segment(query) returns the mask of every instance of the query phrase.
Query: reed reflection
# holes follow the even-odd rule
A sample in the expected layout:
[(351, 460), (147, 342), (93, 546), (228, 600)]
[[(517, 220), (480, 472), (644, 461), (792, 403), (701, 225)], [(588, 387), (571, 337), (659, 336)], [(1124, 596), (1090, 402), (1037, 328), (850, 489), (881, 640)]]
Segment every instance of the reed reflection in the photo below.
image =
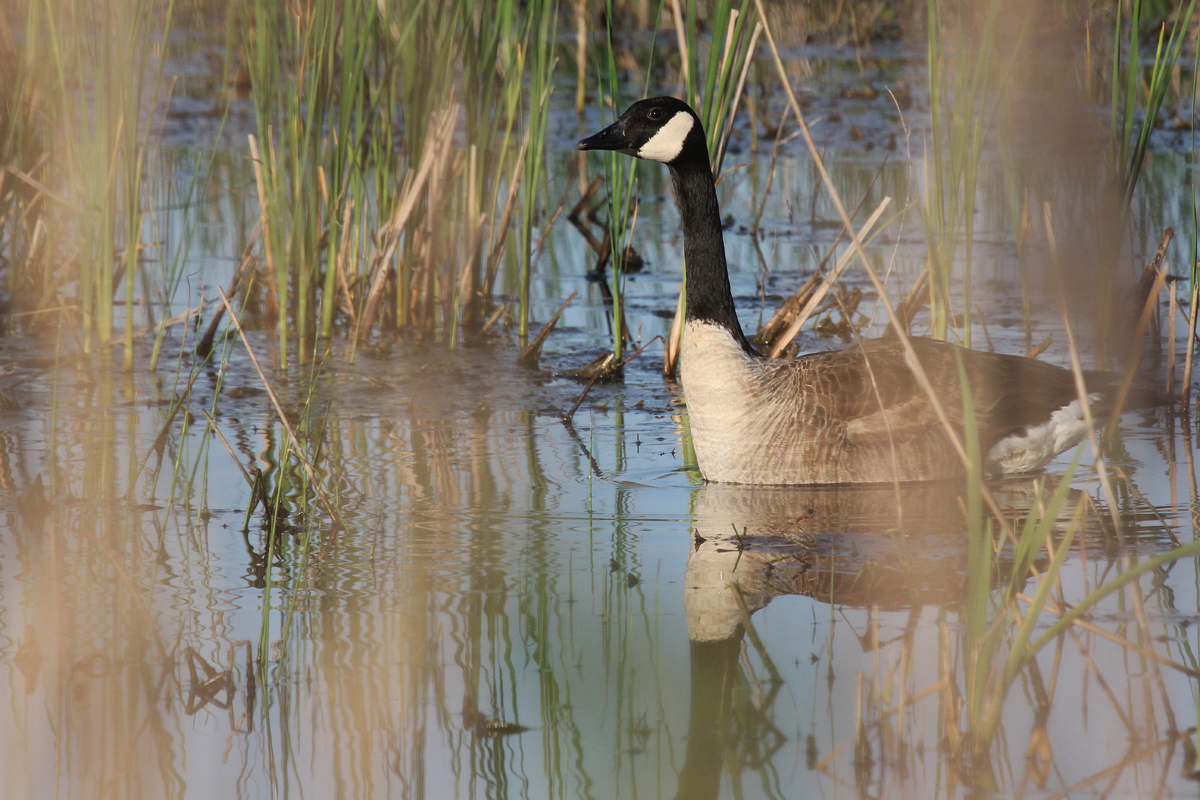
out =
[[(102, 386), (61, 411), (52, 448), (1, 477), (16, 487), (0, 549), (0, 677), (10, 685), (9, 713), (0, 719), (1, 760), (14, 797), (32, 797), (56, 779), (70, 797), (303, 797), (788, 797), (849, 785), (861, 796), (954, 797), (948, 786), (988, 786), (984, 768), (967, 754), (966, 524), (956, 486), (801, 489), (690, 484), (669, 472), (677, 442), (650, 442), (665, 422), (638, 411), (572, 433), (557, 420), (491, 398), (488, 410), (443, 387), (432, 387), (443, 407), (385, 414), (361, 398), (334, 397), (294, 423), (351, 525), (334, 531), (260, 405), (228, 403), (215, 419), (230, 447), (219, 445), (199, 418), (155, 453), (164, 407), (129, 406)], [(1147, 635), (1133, 652), (1080, 631), (1061, 637), (1064, 669), (1111, 688), (1121, 711), (1063, 702), (1078, 681), (1056, 680), (1052, 658), (1023, 674), (1001, 732), (1009, 743), (1029, 740), (1035, 768), (1023, 769), (1021, 745), (1011, 747), (1010, 771), (1064, 787), (1104, 770), (1124, 769), (1116, 758), (1078, 769), (1065, 761), (1102, 751), (1053, 738), (1054, 724), (1079, 726), (1082, 719), (1142, 743), (1126, 774), (1142, 781), (1172, 753), (1162, 695), (1150, 666), (1165, 648)], [(1090, 586), (1122, 568), (1105, 513), (1089, 512), (1081, 527)], [(1155, 516), (1123, 513), (1127, 551), (1140, 558), (1164, 550)], [(272, 518), (258, 504), (243, 535), (250, 495), (232, 460), (262, 472), (287, 517)], [(1015, 526), (1054, 485), (995, 488)], [(152, 454), (130, 505), (122, 443), (130, 437)], [(1012, 562), (1003, 541), (988, 588), (996, 597)], [(1115, 601), (1105, 633), (1140, 637)], [(1191, 602), (1181, 570), (1167, 583), (1183, 600), (1171, 618), (1187, 619)], [(1072, 491), (1051, 540), (1055, 549), (1083, 493)], [(1178, 670), (1163, 665), (1166, 687), (1179, 691)], [(1162, 626), (1181, 653), (1186, 636)], [(419, 371), (403, 364), (389, 383)]]

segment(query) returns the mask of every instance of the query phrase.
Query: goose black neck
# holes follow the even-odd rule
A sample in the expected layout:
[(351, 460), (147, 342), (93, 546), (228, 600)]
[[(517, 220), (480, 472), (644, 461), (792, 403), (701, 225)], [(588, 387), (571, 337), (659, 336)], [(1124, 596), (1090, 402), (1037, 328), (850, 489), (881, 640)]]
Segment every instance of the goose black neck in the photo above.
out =
[(719, 207), (711, 170), (706, 157), (669, 165), (678, 202), (683, 227), (686, 268), (686, 320), (714, 323), (726, 328), (745, 349), (751, 350), (736, 315), (728, 274)]

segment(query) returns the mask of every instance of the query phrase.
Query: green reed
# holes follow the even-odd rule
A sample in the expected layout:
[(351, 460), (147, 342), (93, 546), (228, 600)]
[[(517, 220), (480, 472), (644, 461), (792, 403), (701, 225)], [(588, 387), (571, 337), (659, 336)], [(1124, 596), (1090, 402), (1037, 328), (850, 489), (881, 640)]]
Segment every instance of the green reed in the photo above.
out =
[[(365, 38), (375, 13), (375, 4), (348, 2), (342, 10), (327, 4), (314, 4), (295, 17), (287, 7), (261, 0), (249, 0), (240, 7), (246, 56), (256, 114), (257, 141), (251, 144), (260, 204), (270, 314), (277, 317), (280, 365), (288, 364), (292, 325), (302, 342), (312, 331), (319, 244), (324, 221), (322, 212), (332, 190), (336, 201), (363, 159), (357, 146), (362, 121), (369, 103), (364, 86), (367, 80)], [(382, 120), (378, 135), (390, 135), (390, 120)], [(351, 49), (338, 55), (343, 31)], [(327, 136), (326, 126), (336, 124)]]
[[(612, 319), (614, 364), (620, 362), (628, 333), (624, 328), (624, 288), (626, 260), (628, 254), (637, 201), (636, 183), (637, 165), (632, 159), (607, 150), (603, 154), (608, 192), (608, 223), (609, 259), (612, 270)], [(617, 47), (614, 37), (614, 12), (612, 0), (605, 0), (606, 37), (605, 64), (602, 71), (600, 96), (604, 98), (603, 109), (615, 120), (627, 104), (621, 99), (617, 65)], [(610, 118), (602, 115), (603, 124), (609, 124)]]
[(552, 80), (556, 62), (554, 46), (557, 36), (558, 0), (535, 0), (526, 7), (528, 12), (526, 44), (529, 57), (530, 80), (526, 129), (530, 144), (524, 167), (522, 191), (521, 215), (518, 225), (519, 236), (520, 280), (519, 298), (520, 302), (519, 334), (523, 343), (528, 333), (530, 306), (530, 283), (534, 242), (532, 236), (535, 217), (544, 204), (542, 179), (545, 161), (545, 133), (549, 117), (549, 97), (553, 87)]
[[(259, 188), (268, 313), (277, 316), (280, 364), (288, 363), (290, 343), (343, 330), (362, 342), (378, 331), (412, 327), (434, 330), (451, 343), (482, 322), (502, 263), (518, 263), (523, 326), (527, 323), (532, 224), (545, 205), (537, 185), (541, 179), (558, 10), (556, 0), (523, 6), (514, 2), (398, 0), (382, 4), (361, 0), (338, 7), (317, 3), (298, 14), (259, 0), (242, 7), (242, 35), (257, 114), (258, 135), (251, 145)], [(519, 252), (503, 259), (515, 209), (514, 190), (525, 186), (518, 216)], [(303, 361), (307, 346), (296, 351)]]
[[(1033, 627), (1042, 615), (1051, 590), (1059, 585), (1060, 571), (1082, 519), (1083, 503), (1077, 504), (1071, 523), (1055, 543), (1057, 549), (1049, 567), (1041, 570), (1039, 587), (1029, 607), (1023, 609), (1018, 606), (1017, 596), (1030, 573), (1036, 559), (1040, 558), (1067, 498), (1080, 457), (1078, 453), (1048, 499), (1037, 498), (1016, 535), (1012, 567), (999, 592), (994, 592), (994, 526), (983, 519), (981, 506), (969, 503), (968, 512), (970, 563), (968, 570), (968, 595), (965, 608), (968, 636), (964, 643), (966, 678), (966, 719), (969, 736), (968, 747), (974, 755), (986, 757), (992, 745), (1008, 691), (1018, 673), (1036, 654), (1039, 648), (1029, 648), (1028, 643)], [(977, 496), (978, 476), (968, 479), (968, 498)], [(972, 429), (968, 438), (978, 438)]]
[[(438, 52), (453, 52), (464, 77), (461, 91), (465, 108), (465, 151), (455, 153), (445, 181), (452, 187), (441, 189), (446, 214), (461, 226), (456, 237), (446, 230), (445, 217), (427, 216), (424, 241), (414, 239), (412, 243), (426, 249), (425, 264), (418, 263), (407, 278), (408, 309), (397, 308), (398, 316), (423, 325), (436, 301), (449, 310), (444, 315), (452, 324), (459, 315), (468, 329), (483, 323), (502, 262), (516, 267), (522, 332), (528, 328), (533, 221), (546, 205), (538, 185), (544, 170), (544, 146), (550, 88), (555, 62), (553, 44), (557, 28), (558, 2), (539, 2), (523, 7), (509, 0), (500, 3), (459, 3), (451, 26), (414, 29), (414, 36), (421, 37), (424, 30), (437, 30), (437, 36), (423, 44), (433, 59)], [(419, 108), (445, 101), (447, 88), (430, 88), (425, 80), (426, 65), (414, 59), (414, 80), (405, 84), (404, 105), (407, 120)], [(432, 273), (434, 248), (443, 260), (463, 266), (440, 281)], [(522, 191), (517, 227), (519, 238), (515, 254), (506, 239), (514, 217), (518, 189)], [(438, 298), (420, 298), (431, 286)], [(511, 276), (507, 269), (502, 283), (508, 284)], [(450, 63), (447, 75), (453, 76), (455, 65)]]
[[(1156, 126), (1160, 108), (1171, 87), (1171, 75), (1179, 61), (1197, 0), (1192, 0), (1179, 7), (1179, 13), (1168, 28), (1167, 22), (1161, 22), (1154, 57), (1148, 72), (1140, 60), (1140, 41), (1143, 17), (1143, 0), (1131, 0), (1128, 30), (1128, 40), (1124, 69), (1121, 64), (1123, 23), (1123, 3), (1116, 3), (1112, 59), (1109, 144), (1108, 151), (1110, 178), (1118, 185), (1123, 212), (1127, 213), (1144, 161), (1151, 133)], [(1141, 122), (1135, 132), (1135, 118), (1139, 109), (1143, 112)]]
[[(1166, 565), (1200, 554), (1200, 541), (1181, 545), (1144, 561), (1124, 559), (1117, 575), (1061, 610), (1053, 606), (1062, 595), (1062, 569), (1088, 513), (1088, 497), (1082, 496), (1075, 500), (1064, 527), (1062, 520), (1082, 456), (1082, 447), (1050, 493), (1043, 485), (1022, 523), (1011, 533), (1012, 563), (997, 583), (998, 569), (995, 558), (1005, 539), (995, 539), (993, 520), (986, 519), (981, 501), (979, 466), (968, 470), (967, 499), (969, 552), (967, 594), (962, 613), (968, 633), (961, 643), (966, 682), (965, 699), (966, 749), (977, 766), (987, 764), (1001, 726), (1001, 716), (1011, 688), (1023, 671), (1035, 667), (1035, 658), (1049, 645), (1056, 643), (1071, 625), (1109, 596), (1140, 592), (1137, 581)], [(977, 433), (968, 394), (964, 432), (973, 464), (980, 465)], [(1150, 638), (1139, 611), (1137, 631), (1142, 642)], [(1051, 613), (1057, 616), (1038, 636), (1038, 628)], [(1035, 587), (1032, 592), (1025, 588), (1031, 577)], [(1140, 608), (1140, 598), (1133, 597), (1134, 606)]]
[[(1095, 235), (1117, 238), (1098, 248), (1114, 265), (1123, 240), (1125, 220), (1149, 142), (1194, 10), (1194, 1), (1180, 7), (1173, 22), (1161, 24), (1153, 64), (1143, 67), (1138, 52), (1146, 10), (1140, 1), (1132, 4), (1129, 25), (1123, 24), (1122, 4), (1113, 4), (1115, 24), (1111, 42), (1110, 133), (1107, 170), (1114, 197), (1100, 197), (1090, 188), (1080, 199), (1087, 211), (1068, 206), (1062, 194), (1086, 186), (1084, 175), (1051, 172), (1056, 180), (1048, 185), (1044, 168), (1034, 174), (1017, 166), (1019, 159), (1006, 133), (996, 134), (997, 122), (1013, 123), (1012, 115), (998, 120), (997, 109), (1003, 102), (1018, 106), (1025, 102), (1009, 86), (1022, 59), (1041, 58), (1043, 45), (1030, 36), (1031, 15), (1013, 12), (1007, 3), (981, 3), (970, 13), (935, 0), (928, 0), (928, 63), (930, 98), (930, 132), (926, 165), (926, 200), (921, 210), (929, 254), (932, 335), (943, 339), (956, 324), (956, 309), (964, 318), (960, 337), (969, 347), (971, 339), (973, 251), (979, 161), (991, 138), (1010, 167), (1005, 171), (1022, 276), (1028, 339), (1032, 340), (1028, 312), (1030, 286), (1026, 278), (1029, 217), (1039, 217), (1027, 207), (1030, 188), (1039, 191), (1065, 215), (1088, 215)], [(1098, 307), (1105, 315), (1117, 299), (1109, 292)], [(1068, 77), (1052, 76), (1073, 92), (1080, 91)], [(1093, 41), (1089, 38), (1086, 66), (1091, 67)], [(1091, 69), (1081, 83), (1091, 86)], [(1080, 105), (1091, 101), (1083, 90)], [(960, 292), (953, 286), (956, 277), (962, 282)], [(1043, 147), (1062, 147), (1050, 140)], [(1122, 42), (1128, 37), (1123, 63)]]
[(143, 113), (144, 104), (156, 108), (162, 99), (161, 47), (152, 37), (169, 35), (175, 4), (162, 5), (145, 0), (127, 0), (102, 9), (76, 0), (41, 0), (5, 14), (4, 26), (22, 30), (14, 52), (0, 53), (0, 72), (6, 72), (0, 119), (0, 159), (9, 167), (0, 192), (0, 237), (9, 256), (8, 289), (20, 311), (41, 312), (51, 310), (72, 315), (80, 326), (82, 349), (89, 352), (114, 340), (117, 323), (116, 307), (123, 305), (124, 366), (133, 368), (135, 276), (144, 248), (145, 188), (151, 163), (154, 115)]
[[(695, 108), (703, 123), (715, 172), (719, 169), (723, 142), (727, 140), (744, 88), (758, 36), (757, 9), (754, 0), (744, 0), (739, 5), (732, 0), (715, 0), (707, 4), (705, 17), (711, 28), (702, 39), (699, 26), (700, 5), (698, 0), (680, 0), (681, 5), (686, 4), (675, 21), (676, 35), (680, 50), (682, 80), (687, 101)], [(707, 46), (703, 76), (701, 72), (701, 52)]]
[[(753, 45), (758, 38), (751, 35), (756, 26), (748, 24), (757, 17), (753, 0), (744, 0), (736, 9), (732, 0), (716, 0), (711, 11), (712, 29), (702, 94), (697, 86), (689, 86), (689, 95), (697, 99), (696, 107), (704, 124), (709, 152), (713, 159), (714, 172), (718, 172), (721, 166), (722, 144), (727, 138), (744, 85), (744, 68), (753, 55)], [(689, 82), (698, 81), (697, 63), (700, 49), (695, 27), (688, 27), (689, 40), (687, 50), (692, 59), (688, 72)], [(689, 0), (689, 19), (694, 19), (696, 0)]]

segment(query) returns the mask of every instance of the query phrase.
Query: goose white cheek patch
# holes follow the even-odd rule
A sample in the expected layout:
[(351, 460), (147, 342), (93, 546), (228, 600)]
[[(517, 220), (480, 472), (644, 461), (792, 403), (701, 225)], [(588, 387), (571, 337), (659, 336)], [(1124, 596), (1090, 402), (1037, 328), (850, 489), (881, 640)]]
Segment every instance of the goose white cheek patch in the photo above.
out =
[(657, 133), (638, 150), (637, 154), (639, 158), (658, 161), (666, 163), (674, 160), (682, 151), (686, 138), (694, 124), (694, 118), (686, 112), (679, 111), (669, 122), (659, 129)]

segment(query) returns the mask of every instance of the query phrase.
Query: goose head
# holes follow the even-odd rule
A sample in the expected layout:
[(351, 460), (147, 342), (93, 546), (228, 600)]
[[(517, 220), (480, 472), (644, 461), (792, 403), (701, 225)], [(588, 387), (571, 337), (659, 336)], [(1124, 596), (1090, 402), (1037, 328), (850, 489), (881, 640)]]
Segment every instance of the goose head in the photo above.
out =
[(578, 150), (609, 150), (636, 157), (676, 165), (691, 161), (707, 164), (708, 156), (702, 125), (697, 115), (687, 103), (669, 96), (662, 96), (639, 101), (630, 106), (617, 121), (603, 130), (578, 142), (576, 146)]

